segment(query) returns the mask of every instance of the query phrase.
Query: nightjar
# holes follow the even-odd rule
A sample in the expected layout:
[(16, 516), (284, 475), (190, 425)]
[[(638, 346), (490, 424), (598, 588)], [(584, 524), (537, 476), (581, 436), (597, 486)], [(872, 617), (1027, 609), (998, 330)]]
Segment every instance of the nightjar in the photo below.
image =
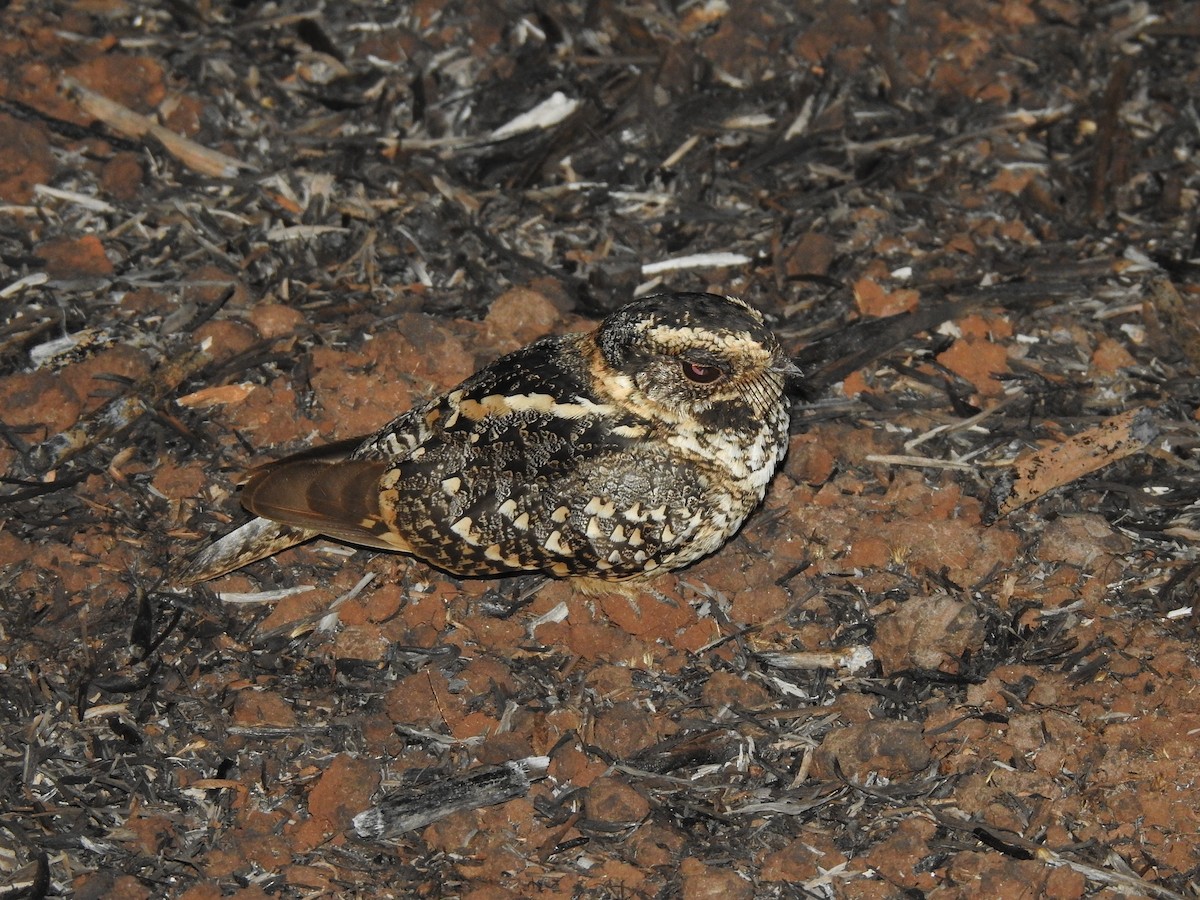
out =
[(455, 575), (482, 576), (531, 571), (564, 577), (621, 581), (685, 566), (723, 546), (760, 502), (787, 448), (789, 416), (784, 381), (798, 373), (757, 311), (736, 298), (697, 293), (663, 293), (629, 303), (606, 317), (594, 331), (544, 338), (497, 360), (442, 396), (413, 408), (361, 442), (319, 448), (257, 469), (243, 488), (242, 503), (257, 518), (217, 541), (184, 565), (173, 580), (182, 585), (204, 581), (318, 535), (408, 553)]

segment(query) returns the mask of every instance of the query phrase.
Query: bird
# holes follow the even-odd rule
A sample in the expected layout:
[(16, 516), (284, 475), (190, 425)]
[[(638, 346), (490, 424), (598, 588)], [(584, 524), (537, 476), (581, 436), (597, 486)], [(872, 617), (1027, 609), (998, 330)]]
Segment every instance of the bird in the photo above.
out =
[(643, 579), (687, 565), (720, 549), (759, 504), (787, 450), (789, 421), (788, 382), (800, 374), (759, 311), (739, 298), (708, 293), (666, 292), (631, 301), (607, 315), (593, 331), (545, 337), (492, 362), (452, 389), (403, 413), (368, 438), (314, 448), (251, 471), (241, 493), (242, 506), (256, 517), (187, 560), (172, 577), (180, 588), (206, 581), (319, 535), (373, 548), (400, 551), (457, 577), (484, 577), (534, 572), (600, 586)]

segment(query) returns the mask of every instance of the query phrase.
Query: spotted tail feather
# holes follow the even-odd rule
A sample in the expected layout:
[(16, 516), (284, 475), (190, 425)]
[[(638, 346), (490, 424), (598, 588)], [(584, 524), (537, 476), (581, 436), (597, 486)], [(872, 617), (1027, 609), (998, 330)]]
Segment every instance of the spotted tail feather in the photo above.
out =
[(219, 539), (186, 561), (169, 575), (168, 580), (172, 586), (186, 587), (210, 580), (315, 537), (319, 532), (280, 523), (258, 517)]

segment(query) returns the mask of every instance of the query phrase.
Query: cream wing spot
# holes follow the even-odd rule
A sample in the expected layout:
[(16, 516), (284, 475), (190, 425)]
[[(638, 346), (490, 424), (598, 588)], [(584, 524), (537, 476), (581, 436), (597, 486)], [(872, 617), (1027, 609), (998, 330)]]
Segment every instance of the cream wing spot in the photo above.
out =
[(529, 514), (525, 512), (513, 520), (513, 526), (517, 529), (523, 531), (527, 530), (529, 526)]
[(567, 506), (558, 506), (550, 516), (551, 521), (557, 524), (561, 524), (567, 521), (570, 511)]
[(477, 535), (473, 530), (474, 523), (471, 517), (462, 517), (455, 522), (450, 526), (450, 530), (461, 537), (469, 544), (477, 547), (479, 543)]
[(510, 498), (501, 503), (497, 510), (497, 512), (501, 515), (511, 520), (515, 516), (517, 508), (516, 502), (511, 498)]
[(544, 543), (545, 549), (552, 553), (563, 556), (569, 556), (573, 555), (573, 551), (569, 544), (562, 540), (562, 536), (560, 531), (554, 529)]
[(462, 479), (456, 476), (445, 479), (441, 482), (442, 491), (449, 497), (454, 497), (462, 487)]
[(607, 518), (613, 516), (615, 512), (615, 504), (600, 497), (593, 497), (583, 509), (584, 515), (596, 515)]
[(626, 438), (635, 439), (639, 439), (645, 437), (650, 431), (644, 426), (619, 425), (613, 428), (613, 433)]

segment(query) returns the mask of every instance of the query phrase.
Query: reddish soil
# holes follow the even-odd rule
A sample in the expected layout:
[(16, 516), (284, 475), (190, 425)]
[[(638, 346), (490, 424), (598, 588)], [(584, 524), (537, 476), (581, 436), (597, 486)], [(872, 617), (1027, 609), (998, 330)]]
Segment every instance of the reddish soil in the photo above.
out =
[[(271, 4), (13, 0), (0, 9), (0, 507), (0, 888), (4, 896), (223, 897), (1190, 897), (1200, 895), (1200, 725), (1195, 612), (1200, 376), (1198, 244), (1200, 9), (1188, 2), (727, 2), (657, 6), (359, 2), (281, 10)], [(413, 559), (317, 541), (190, 591), (171, 590), (167, 570), (243, 518), (235, 487), (247, 468), (306, 446), (364, 434), (528, 340), (589, 325), (660, 280), (669, 288), (737, 293), (763, 309), (811, 377), (795, 408), (790, 453), (762, 508), (721, 552), (634, 595), (584, 596), (564, 581), (457, 581)], [(997, 482), (1037, 450), (1056, 462), (1135, 408), (1147, 427), (1055, 483), (988, 525)], [(382, 838), (361, 836), (351, 822), (364, 809), (425, 802), (432, 821)], [(558, 91), (579, 104), (564, 120), (497, 142), (492, 132)], [(644, 263), (711, 252), (743, 254), (748, 263), (643, 276)], [(453, 809), (447, 793), (471, 779), (515, 782)], [(505, 765), (546, 756), (528, 784)]]

